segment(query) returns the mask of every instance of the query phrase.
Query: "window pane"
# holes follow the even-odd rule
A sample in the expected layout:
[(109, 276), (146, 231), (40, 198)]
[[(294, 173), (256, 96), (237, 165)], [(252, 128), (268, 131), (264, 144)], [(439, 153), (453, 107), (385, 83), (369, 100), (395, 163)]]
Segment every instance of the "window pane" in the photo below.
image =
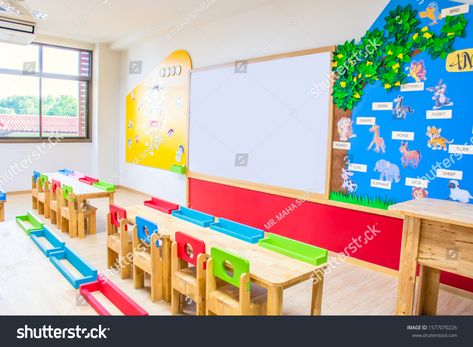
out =
[(43, 136), (47, 137), (55, 135), (59, 135), (63, 137), (86, 137), (87, 121), (87, 97), (88, 93), (87, 88), (87, 82), (72, 81), (53, 79), (43, 79), (42, 84), (42, 91), (43, 95), (42, 102), (42, 130)]
[(12, 44), (4, 43), (0, 42), (0, 69), (6, 69), (22, 71), (26, 68), (28, 73), (38, 72), (39, 64), (38, 65), (39, 50), (39, 46), (33, 45), (24, 46)]
[(39, 80), (37, 77), (0, 74), (0, 137), (39, 137)]
[(74, 76), (89, 76), (90, 68), (90, 56), (89, 52), (85, 52), (64, 48), (53, 47), (47, 46), (43, 46), (43, 72), (50, 73)]

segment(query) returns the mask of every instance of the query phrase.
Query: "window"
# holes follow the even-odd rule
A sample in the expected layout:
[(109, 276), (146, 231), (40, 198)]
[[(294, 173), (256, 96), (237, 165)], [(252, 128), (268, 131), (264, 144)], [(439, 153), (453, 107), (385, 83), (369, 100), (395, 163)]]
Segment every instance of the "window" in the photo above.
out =
[(56, 136), (72, 140), (89, 139), (89, 108), (90, 104), (92, 53), (91, 51), (35, 43), (27, 46), (22, 46), (0, 42), (0, 141), (19, 140), (25, 141), (46, 139), (51, 136)]

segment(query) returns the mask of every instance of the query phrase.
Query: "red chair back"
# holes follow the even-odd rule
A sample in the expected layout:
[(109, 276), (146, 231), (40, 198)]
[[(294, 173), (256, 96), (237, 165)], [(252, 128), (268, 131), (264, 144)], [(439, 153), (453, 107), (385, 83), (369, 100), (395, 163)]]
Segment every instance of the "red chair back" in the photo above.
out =
[[(110, 207), (111, 223), (118, 228), (120, 227), (120, 221), (125, 218), (127, 217), (126, 210), (118, 206), (114, 205), (111, 204)], [(125, 230), (127, 230), (127, 226), (125, 226)]]
[[(181, 232), (176, 232), (175, 236), (175, 240), (177, 244), (177, 254), (178, 258), (183, 260), (186, 262), (195, 266), (197, 265), (197, 259), (200, 254), (206, 254), (206, 247), (204, 242), (191, 236)], [(205, 269), (205, 263), (204, 266)]]
[(57, 180), (53, 179), (52, 182), (52, 189), (53, 193), (56, 193), (57, 188), (61, 188), (61, 182)]

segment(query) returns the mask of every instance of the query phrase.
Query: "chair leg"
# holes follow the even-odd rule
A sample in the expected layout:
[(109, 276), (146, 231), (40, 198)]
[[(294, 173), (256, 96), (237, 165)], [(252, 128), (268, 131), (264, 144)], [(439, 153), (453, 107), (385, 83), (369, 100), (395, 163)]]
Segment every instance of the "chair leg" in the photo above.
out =
[(44, 204), (44, 217), (46, 218), (50, 218), (50, 213), (51, 211), (50, 206), (46, 201)]
[(50, 213), (51, 221), (52, 224), (55, 225), (57, 224), (57, 215), (55, 211), (51, 209)]
[(69, 233), (69, 220), (63, 217), (61, 219), (61, 231), (65, 233)]
[(127, 279), (131, 277), (131, 266), (130, 261), (128, 258), (124, 257), (120, 257), (120, 267), (121, 279)]
[(182, 313), (183, 312), (179, 309), (181, 308), (180, 302), (182, 294), (178, 291), (174, 289), (172, 289), (171, 298), (171, 311), (173, 315), (177, 315)]
[(152, 273), (151, 276), (151, 298), (152, 302), (155, 302), (162, 299), (163, 295), (162, 276), (163, 275), (157, 272), (158, 273)]
[(137, 266), (133, 266), (133, 273), (134, 289), (139, 289), (144, 287), (144, 271), (138, 267)]
[(34, 210), (38, 209), (38, 201), (36, 197), (32, 196), (32, 207)]
[(196, 302), (196, 316), (201, 316), (205, 315), (206, 310), (205, 309), (205, 301), (201, 300), (199, 301), (201, 302)]
[(107, 248), (108, 258), (107, 256), (108, 261), (107, 264), (108, 268), (112, 268), (114, 267), (116, 263), (118, 258), (118, 254), (116, 252), (109, 248)]
[(40, 215), (44, 215), (44, 203), (38, 200), (38, 212)]
[(96, 215), (95, 211), (92, 211), (89, 217), (88, 223), (89, 222), (88, 228), (89, 230), (89, 234), (96, 234), (97, 229), (96, 224)]

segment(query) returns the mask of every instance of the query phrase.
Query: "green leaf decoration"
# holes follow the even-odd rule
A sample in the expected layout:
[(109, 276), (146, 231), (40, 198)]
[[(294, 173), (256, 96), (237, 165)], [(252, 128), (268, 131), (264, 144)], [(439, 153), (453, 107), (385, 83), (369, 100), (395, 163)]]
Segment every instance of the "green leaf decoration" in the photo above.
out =
[(365, 86), (380, 81), (385, 89), (389, 91), (398, 88), (407, 81), (407, 75), (405, 71), (406, 64), (410, 63), (413, 56), (421, 52), (426, 52), (434, 59), (446, 59), (447, 55), (455, 50), (453, 46), (457, 37), (466, 37), (466, 27), (468, 23), (464, 15), (446, 17), (444, 25), (441, 29), (441, 34), (437, 35), (426, 26), (421, 28), (419, 26), (418, 11), (413, 9), (411, 5), (399, 6), (386, 17), (384, 30), (369, 30), (357, 44), (353, 39), (337, 47), (337, 51), (333, 54), (332, 68), (337, 77), (335, 81), (332, 94), (335, 105), (342, 110), (352, 110), (358, 103), (363, 95)]

